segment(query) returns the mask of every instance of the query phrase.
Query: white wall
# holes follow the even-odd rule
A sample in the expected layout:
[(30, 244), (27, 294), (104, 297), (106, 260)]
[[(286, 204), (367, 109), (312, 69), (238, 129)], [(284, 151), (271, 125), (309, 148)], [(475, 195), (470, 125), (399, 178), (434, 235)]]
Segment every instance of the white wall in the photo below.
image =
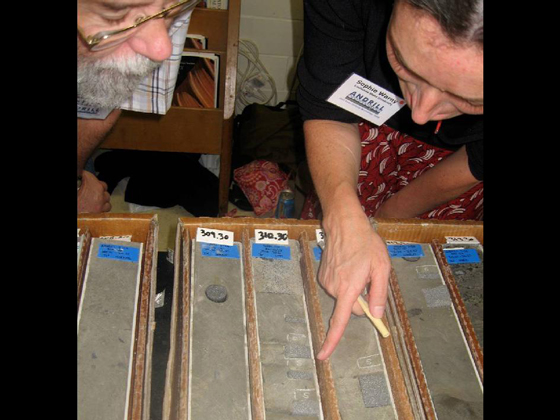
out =
[[(260, 60), (275, 82), (277, 91), (277, 99), (272, 105), (288, 99), (295, 75), (296, 60), (303, 44), (303, 0), (241, 0), (240, 40), (250, 40), (257, 46)], [(244, 57), (239, 57), (238, 65), (241, 71), (248, 65)], [(269, 87), (263, 87), (263, 93), (270, 93)], [(239, 106), (236, 110), (237, 114), (242, 111)]]

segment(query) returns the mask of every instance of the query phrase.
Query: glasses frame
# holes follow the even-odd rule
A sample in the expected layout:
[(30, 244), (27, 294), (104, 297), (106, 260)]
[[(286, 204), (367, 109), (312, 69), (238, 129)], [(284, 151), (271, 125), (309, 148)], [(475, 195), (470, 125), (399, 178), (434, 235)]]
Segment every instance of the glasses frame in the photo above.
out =
[(134, 24), (124, 28), (116, 30), (98, 32), (94, 35), (86, 36), (79, 26), (77, 28), (78, 33), (92, 51), (96, 50), (96, 46), (103, 41), (104, 41), (115, 35), (121, 34), (136, 28), (145, 23), (153, 19), (163, 18), (171, 11), (188, 3), (192, 3), (192, 7), (196, 6), (201, 0), (182, 0), (177, 3), (170, 6), (153, 15), (145, 17), (139, 17)]

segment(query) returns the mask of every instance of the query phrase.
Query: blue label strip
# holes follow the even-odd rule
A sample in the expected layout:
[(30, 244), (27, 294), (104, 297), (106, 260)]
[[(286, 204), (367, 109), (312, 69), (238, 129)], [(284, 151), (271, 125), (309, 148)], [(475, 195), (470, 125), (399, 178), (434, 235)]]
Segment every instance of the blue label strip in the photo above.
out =
[(291, 259), (290, 247), (282, 245), (260, 244), (254, 243), (252, 247), (252, 256), (256, 258), (265, 258), (287, 260)]
[(316, 261), (320, 261), (321, 259), (322, 253), (322, 249), (318, 246), (317, 246), (313, 248), (313, 251)]
[(480, 259), (478, 254), (475, 249), (444, 249), (445, 256), (449, 264), (459, 264), (476, 263), (480, 263)]
[(98, 252), (98, 258), (112, 259), (115, 260), (131, 262), (135, 263), (139, 261), (140, 249), (138, 248), (109, 244), (100, 244)]
[(201, 242), (200, 245), (202, 256), (207, 257), (225, 258), (238, 259), (240, 258), (239, 250), (237, 246), (233, 245), (233, 246), (204, 243)]
[(424, 254), (421, 245), (417, 244), (406, 244), (402, 245), (387, 245), (388, 250), (390, 258), (400, 258), (407, 257), (411, 258), (418, 257), (424, 257)]

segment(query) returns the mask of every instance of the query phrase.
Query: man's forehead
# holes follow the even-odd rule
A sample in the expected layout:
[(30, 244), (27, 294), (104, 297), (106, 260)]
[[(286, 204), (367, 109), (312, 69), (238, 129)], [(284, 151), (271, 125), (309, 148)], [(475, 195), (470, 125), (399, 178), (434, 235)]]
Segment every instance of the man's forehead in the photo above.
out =
[(483, 74), (483, 55), (476, 45), (465, 46), (452, 43), (450, 39), (445, 35), (436, 20), (424, 12), (418, 10), (403, 2), (399, 2), (395, 9), (388, 32), (388, 38), (399, 61), (408, 71), (432, 86), (473, 103), (482, 102)]

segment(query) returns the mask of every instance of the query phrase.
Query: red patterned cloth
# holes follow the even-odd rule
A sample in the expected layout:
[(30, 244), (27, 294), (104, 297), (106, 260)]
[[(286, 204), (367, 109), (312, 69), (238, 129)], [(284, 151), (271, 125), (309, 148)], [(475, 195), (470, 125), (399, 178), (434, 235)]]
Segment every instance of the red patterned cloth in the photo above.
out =
[(251, 204), (256, 215), (261, 216), (276, 208), (279, 196), (281, 191), (288, 188), (288, 175), (281, 170), (276, 163), (263, 160), (256, 160), (235, 170), (234, 171), (234, 178)]
[[(381, 204), (424, 172), (454, 152), (429, 145), (392, 129), (385, 125), (379, 127), (365, 123), (359, 123), (362, 148), (361, 163), (358, 181), (358, 194), (363, 209), (368, 217), (373, 217)], [(419, 216), (424, 219), (483, 220), (483, 184), (482, 182), (457, 198)], [(306, 200), (302, 217), (306, 219), (319, 218), (318, 201), (316, 195), (312, 194)]]

